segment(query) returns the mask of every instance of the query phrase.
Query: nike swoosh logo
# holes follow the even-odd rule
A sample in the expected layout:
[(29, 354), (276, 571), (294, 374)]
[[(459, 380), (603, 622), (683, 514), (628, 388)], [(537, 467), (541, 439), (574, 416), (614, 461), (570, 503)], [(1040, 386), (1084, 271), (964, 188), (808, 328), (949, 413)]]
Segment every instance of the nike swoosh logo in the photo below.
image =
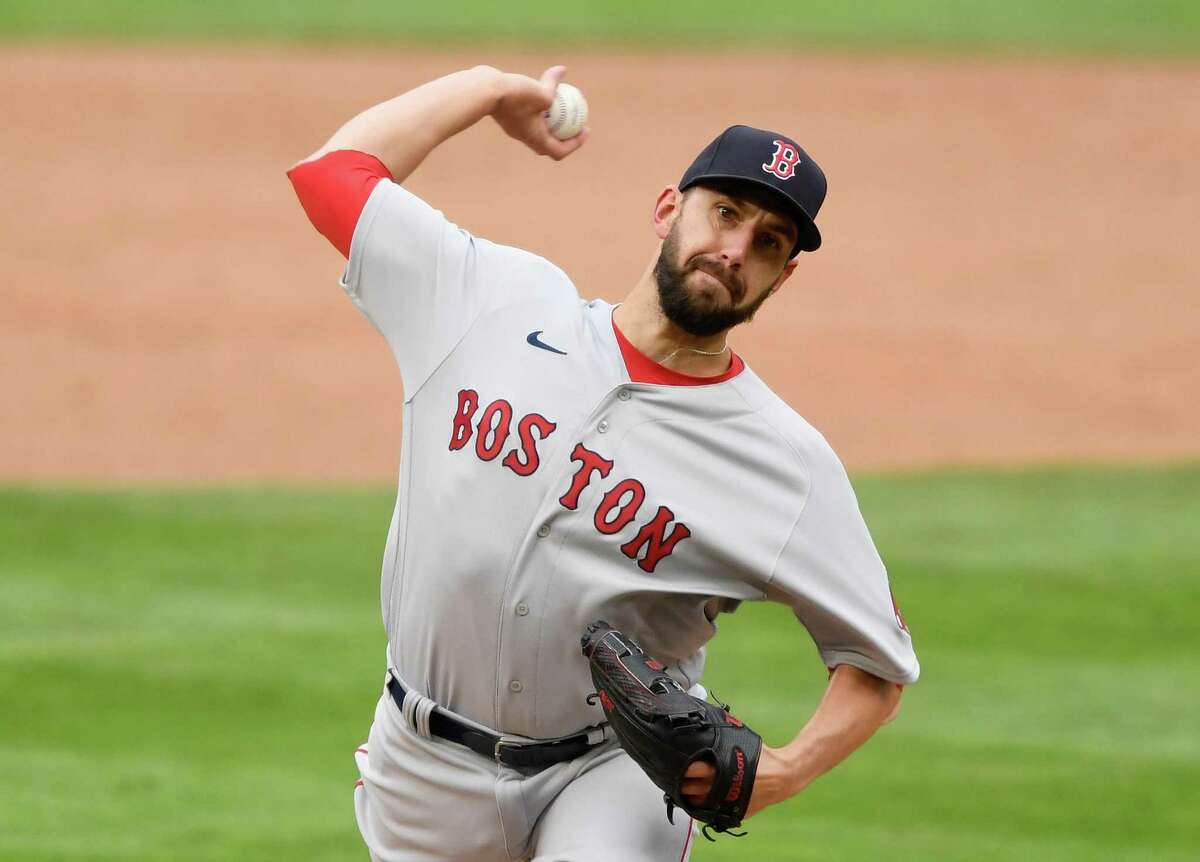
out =
[(529, 344), (535, 347), (561, 355), (567, 355), (565, 351), (560, 350), (540, 340), (539, 336), (542, 334), (543, 330), (537, 330), (530, 333), (526, 339)]

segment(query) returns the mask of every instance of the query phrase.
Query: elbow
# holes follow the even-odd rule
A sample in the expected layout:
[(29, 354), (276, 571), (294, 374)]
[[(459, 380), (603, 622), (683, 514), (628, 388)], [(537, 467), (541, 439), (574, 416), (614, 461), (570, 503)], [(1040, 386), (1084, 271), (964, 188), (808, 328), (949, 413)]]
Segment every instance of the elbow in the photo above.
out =
[(837, 676), (846, 675), (848, 681), (853, 681), (865, 692), (869, 692), (869, 697), (873, 701), (872, 710), (878, 710), (875, 715), (881, 712), (885, 715), (879, 726), (885, 725), (895, 719), (899, 712), (904, 685), (884, 679), (864, 670), (848, 665), (838, 665), (830, 669), (831, 682)]
[(903, 688), (901, 684), (890, 684), (889, 697), (891, 704), (889, 712), (881, 723), (885, 725), (891, 722), (898, 716), (900, 710)]

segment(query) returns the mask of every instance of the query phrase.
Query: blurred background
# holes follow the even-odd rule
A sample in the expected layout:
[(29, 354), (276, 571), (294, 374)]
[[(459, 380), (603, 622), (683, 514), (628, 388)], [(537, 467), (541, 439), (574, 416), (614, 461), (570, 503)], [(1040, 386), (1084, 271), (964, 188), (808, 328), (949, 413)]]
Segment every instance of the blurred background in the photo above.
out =
[[(0, 157), (5, 167), (0, 248), (0, 860), (366, 859), (351, 812), (352, 750), (366, 736), (383, 668), (377, 578), (399, 459), (401, 386), (385, 344), (336, 287), (343, 259), (308, 224), (283, 173), (356, 112), (436, 76), (480, 63), (534, 75), (560, 61), (590, 101), (592, 139), (565, 163), (538, 159), (486, 121), (437, 150), (408, 185), (471, 232), (531, 249), (563, 266), (586, 296), (620, 299), (652, 255), (651, 203), (720, 129), (740, 121), (792, 134), (825, 168), (831, 187), (820, 221), (826, 244), (732, 342), (764, 379), (829, 438), (848, 466), (924, 666), (898, 720), (803, 795), (752, 820), (750, 838), (696, 846), (693, 860), (1196, 860), (1200, 839), (1193, 798), (1200, 779), (1196, 700), (1200, 674), (1200, 252), (1195, 241), (1200, 170), (1200, 5), (1180, 0), (884, 0), (747, 9), (714, 2), (463, 3), (0, 1)], [(752, 606), (722, 620), (706, 680), (774, 745), (785, 743), (816, 706), (826, 677), (807, 634), (780, 608)]]

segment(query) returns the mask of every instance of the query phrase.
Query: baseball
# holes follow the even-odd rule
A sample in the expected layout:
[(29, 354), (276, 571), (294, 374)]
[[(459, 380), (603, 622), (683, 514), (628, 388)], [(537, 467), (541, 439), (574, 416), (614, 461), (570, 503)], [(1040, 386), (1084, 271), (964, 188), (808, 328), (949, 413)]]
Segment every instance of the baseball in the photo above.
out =
[(586, 124), (588, 116), (588, 105), (581, 91), (570, 84), (560, 83), (557, 87), (552, 105), (545, 113), (545, 120), (552, 135), (559, 140), (565, 140), (573, 137), (580, 133)]

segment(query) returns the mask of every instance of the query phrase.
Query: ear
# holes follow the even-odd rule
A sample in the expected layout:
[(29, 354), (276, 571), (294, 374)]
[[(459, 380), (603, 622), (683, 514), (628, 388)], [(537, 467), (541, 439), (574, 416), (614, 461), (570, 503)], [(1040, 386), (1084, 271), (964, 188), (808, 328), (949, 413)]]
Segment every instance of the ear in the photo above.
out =
[(660, 240), (665, 239), (675, 219), (679, 214), (682, 204), (682, 194), (676, 186), (668, 186), (661, 191), (656, 200), (653, 216), (654, 229), (657, 236)]
[(783, 270), (770, 289), (770, 293), (773, 294), (779, 290), (783, 284), (792, 274), (798, 265), (798, 257), (789, 260)]

